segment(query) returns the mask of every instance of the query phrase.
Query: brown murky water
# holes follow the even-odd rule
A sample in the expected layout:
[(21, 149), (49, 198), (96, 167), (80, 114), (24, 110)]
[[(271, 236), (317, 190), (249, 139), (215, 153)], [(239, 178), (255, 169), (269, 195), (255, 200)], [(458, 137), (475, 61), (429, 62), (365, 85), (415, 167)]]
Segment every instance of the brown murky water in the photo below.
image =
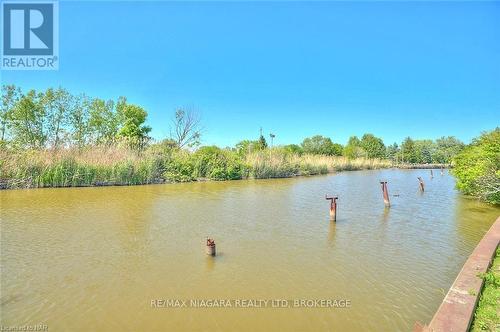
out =
[[(429, 170), (385, 170), (340, 173), (336, 175), (306, 178), (121, 187), (0, 191), (1, 245), (1, 326), (11, 326), (44, 324), (53, 331), (410, 331), (415, 321), (429, 321), (469, 254), (499, 214), (500, 210), (463, 197), (455, 191), (453, 177), (435, 172), (434, 180), (429, 180)], [(209, 299), (245, 300), (286, 299), (291, 307), (217, 308), (152, 308), (151, 301), (158, 299), (181, 299)], [(293, 305), (295, 299), (348, 299), (352, 305), (346, 308), (312, 308)], [(325, 193), (340, 195), (337, 223), (330, 223)], [(207, 234), (215, 238), (219, 255), (212, 259), (204, 254), (203, 242)], [(387, 179), (393, 206), (388, 210), (384, 209), (379, 179)], [(426, 182), (426, 193), (419, 194), (417, 176), (422, 176)]]

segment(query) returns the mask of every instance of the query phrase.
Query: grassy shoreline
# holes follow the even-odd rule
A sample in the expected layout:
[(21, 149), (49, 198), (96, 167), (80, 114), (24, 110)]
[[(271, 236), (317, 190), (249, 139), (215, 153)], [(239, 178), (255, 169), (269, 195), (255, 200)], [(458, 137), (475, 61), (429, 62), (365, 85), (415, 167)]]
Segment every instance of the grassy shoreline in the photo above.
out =
[(500, 248), (497, 248), (494, 260), (488, 272), (481, 276), (485, 281), (477, 307), (474, 316), (474, 320), (471, 326), (470, 332), (483, 331), (497, 331), (500, 326)]
[(395, 165), (397, 167), (401, 169), (442, 169), (440, 168), (447, 169), (452, 168), (452, 165), (450, 164), (431, 163), (427, 164), (413, 164), (404, 163)]
[(211, 180), (219, 181), (243, 179), (261, 179), (316, 175), (348, 170), (378, 169), (392, 167), (392, 162), (385, 160), (360, 158), (350, 159), (346, 157), (287, 153), (277, 148), (240, 155), (233, 151), (210, 147), (203, 148), (193, 152), (156, 146), (139, 153), (124, 146), (102, 146), (83, 149), (37, 150), (11, 151), (4, 149), (0, 151), (0, 189), (19, 189), (57, 187), (78, 187), (134, 185)]

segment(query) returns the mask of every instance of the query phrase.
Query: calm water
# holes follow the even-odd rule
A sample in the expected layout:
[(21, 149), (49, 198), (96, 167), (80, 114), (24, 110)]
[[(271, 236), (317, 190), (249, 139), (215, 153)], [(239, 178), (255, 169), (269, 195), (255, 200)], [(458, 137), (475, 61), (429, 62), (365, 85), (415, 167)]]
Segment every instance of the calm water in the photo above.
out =
[[(0, 192), (1, 242), (1, 326), (47, 324), (50, 331), (396, 331), (410, 331), (415, 321), (429, 321), (469, 254), (499, 214), (500, 210), (463, 197), (454, 190), (454, 179), (447, 174), (430, 179), (428, 170), (385, 170), (350, 172), (318, 177), (272, 180), (220, 182), (124, 187), (23, 190)], [(151, 308), (152, 299), (347, 299), (352, 302), (348, 308)], [(329, 222), (327, 194), (339, 194), (337, 223)], [(219, 256), (210, 259), (203, 253), (203, 241), (207, 235), (215, 237)], [(387, 179), (393, 206), (388, 210), (384, 209), (379, 180)], [(419, 194), (417, 176), (422, 176), (427, 184), (425, 194)]]

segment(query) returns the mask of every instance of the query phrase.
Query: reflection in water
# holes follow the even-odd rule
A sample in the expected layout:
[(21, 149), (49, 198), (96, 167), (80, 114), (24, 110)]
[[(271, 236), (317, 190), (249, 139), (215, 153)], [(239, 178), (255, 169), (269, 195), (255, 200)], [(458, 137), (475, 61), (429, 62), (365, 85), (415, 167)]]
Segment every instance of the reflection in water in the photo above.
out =
[(391, 209), (389, 208), (391, 207), (384, 207), (382, 215), (382, 219), (380, 219), (384, 222), (387, 222), (389, 218), (389, 214)]
[(215, 269), (216, 261), (216, 257), (211, 256), (207, 255), (206, 260), (206, 270), (209, 271), (213, 271), (214, 267)]
[[(444, 296), (438, 289), (448, 289), (467, 257), (498, 215), (500, 210), (463, 197), (455, 191), (453, 178), (447, 175), (437, 176), (426, 184), (424, 196), (419, 193), (415, 177), (429, 177), (429, 170), (381, 170), (338, 173), (334, 175), (305, 178), (122, 187), (0, 191), (2, 325), (33, 325), (41, 322), (48, 325), (51, 331), (166, 331), (194, 331), (207, 330), (230, 331), (375, 331), (411, 330), (415, 321), (429, 321)], [(151, 299), (192, 299), (313, 299), (348, 298), (353, 304), (349, 310), (299, 308), (287, 309), (151, 309)], [(324, 197), (333, 187), (342, 201), (337, 222), (329, 222)], [(216, 239), (218, 252), (216, 257), (207, 257), (200, 243), (208, 235)], [(388, 180), (393, 206), (384, 209), (379, 179)]]
[(336, 224), (336, 222), (330, 221), (329, 224), (328, 239), (328, 243), (329, 241), (330, 245), (333, 245), (335, 240)]

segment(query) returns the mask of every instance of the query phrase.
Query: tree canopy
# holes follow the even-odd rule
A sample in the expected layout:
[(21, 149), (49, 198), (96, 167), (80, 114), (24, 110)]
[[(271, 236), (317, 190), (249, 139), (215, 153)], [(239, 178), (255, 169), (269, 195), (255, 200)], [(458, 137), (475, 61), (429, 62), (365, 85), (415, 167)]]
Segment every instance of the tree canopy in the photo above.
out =
[(305, 153), (321, 155), (331, 155), (338, 156), (342, 155), (342, 146), (333, 142), (330, 138), (319, 135), (316, 135), (309, 138), (304, 139), (301, 145), (303, 152)]
[(0, 116), (0, 127), (1, 141), (5, 144), (8, 140), (11, 145), (20, 148), (40, 149), (45, 148), (57, 149), (66, 146), (73, 146), (82, 147), (88, 144), (107, 144), (119, 139), (125, 139), (129, 144), (142, 145), (149, 139), (148, 134), (152, 128), (145, 125), (147, 118), (147, 113), (142, 107), (128, 103), (125, 97), (120, 97), (117, 102), (95, 98), (90, 98), (84, 95), (73, 95), (63, 88), (54, 89), (50, 88), (42, 92), (31, 90), (25, 93), (14, 86), (2, 86), (2, 102)]
[(368, 158), (385, 158), (386, 154), (386, 149), (384, 144), (381, 138), (376, 137), (372, 134), (363, 134), (360, 145), (366, 153)]
[(351, 136), (343, 150), (343, 155), (350, 159), (352, 159), (366, 156), (366, 152), (364, 150), (361, 146), (361, 142), (357, 136)]

